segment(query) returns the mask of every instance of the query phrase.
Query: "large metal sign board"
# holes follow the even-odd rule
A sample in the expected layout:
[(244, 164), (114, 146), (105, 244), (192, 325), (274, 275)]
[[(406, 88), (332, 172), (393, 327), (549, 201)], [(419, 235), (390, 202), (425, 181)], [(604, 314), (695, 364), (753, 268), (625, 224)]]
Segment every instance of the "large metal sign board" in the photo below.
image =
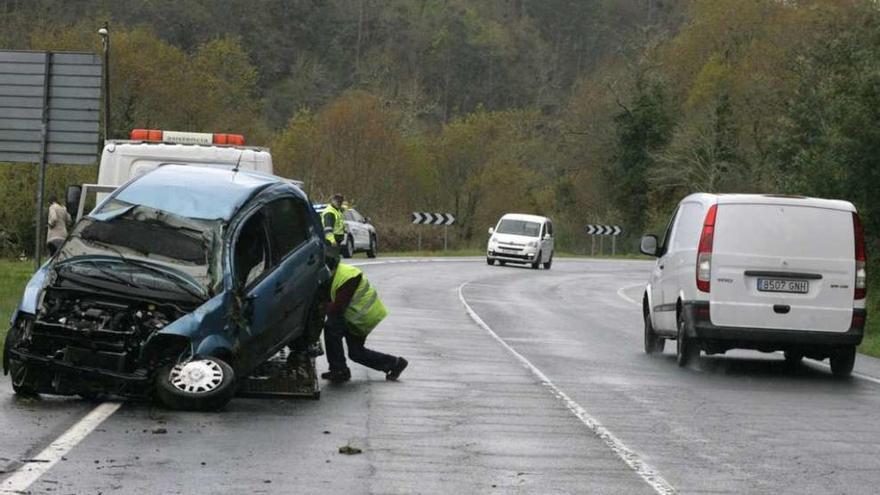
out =
[(44, 137), (42, 130), (45, 124), (45, 162), (59, 164), (95, 164), (98, 150), (99, 109), (101, 100), (102, 62), (100, 56), (90, 53), (56, 52), (0, 51), (0, 162), (40, 163)]

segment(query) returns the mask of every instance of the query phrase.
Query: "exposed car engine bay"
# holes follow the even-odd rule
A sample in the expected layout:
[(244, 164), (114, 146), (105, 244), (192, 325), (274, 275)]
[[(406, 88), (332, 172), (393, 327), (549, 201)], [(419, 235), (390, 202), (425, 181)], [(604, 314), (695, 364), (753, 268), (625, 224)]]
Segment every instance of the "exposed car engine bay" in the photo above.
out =
[[(19, 329), (21, 334), (16, 348), (40, 360), (50, 361), (82, 369), (99, 369), (107, 372), (148, 377), (149, 371), (157, 363), (144, 361), (143, 349), (150, 337), (186, 313), (186, 310), (169, 303), (153, 302), (101, 294), (54, 288), (49, 288), (46, 293), (35, 319)], [(59, 393), (81, 393), (89, 388), (88, 383), (75, 376), (49, 374), (37, 380)], [(115, 393), (128, 393), (122, 388), (108, 391)], [(164, 359), (173, 359), (177, 356), (163, 355)], [(95, 382), (96, 388), (108, 389)]]

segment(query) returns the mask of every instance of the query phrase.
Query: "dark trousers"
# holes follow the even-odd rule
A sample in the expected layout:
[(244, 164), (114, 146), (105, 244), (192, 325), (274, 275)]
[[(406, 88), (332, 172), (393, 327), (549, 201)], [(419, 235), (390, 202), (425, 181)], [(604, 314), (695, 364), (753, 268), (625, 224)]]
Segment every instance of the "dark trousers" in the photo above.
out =
[(331, 371), (344, 370), (348, 369), (342, 343), (344, 338), (348, 349), (348, 357), (353, 361), (362, 365), (378, 371), (387, 372), (391, 371), (397, 364), (397, 357), (365, 348), (366, 337), (353, 336), (343, 318), (331, 318), (327, 320), (324, 330), (324, 338), (328, 363)]

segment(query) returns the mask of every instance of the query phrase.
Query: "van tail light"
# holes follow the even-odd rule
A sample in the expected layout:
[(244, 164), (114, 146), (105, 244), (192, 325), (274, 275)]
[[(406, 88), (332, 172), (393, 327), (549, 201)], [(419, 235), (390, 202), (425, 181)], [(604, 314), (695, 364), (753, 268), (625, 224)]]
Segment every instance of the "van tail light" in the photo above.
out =
[(706, 293), (710, 292), (711, 263), (714, 235), (714, 231), (717, 209), (717, 205), (712, 205), (709, 209), (706, 215), (703, 226), (698, 247), (696, 271), (696, 282), (698, 290)]
[(855, 241), (855, 281), (854, 300), (866, 299), (867, 285), (866, 260), (865, 240), (863, 227), (858, 213), (852, 212), (853, 221), (853, 225)]

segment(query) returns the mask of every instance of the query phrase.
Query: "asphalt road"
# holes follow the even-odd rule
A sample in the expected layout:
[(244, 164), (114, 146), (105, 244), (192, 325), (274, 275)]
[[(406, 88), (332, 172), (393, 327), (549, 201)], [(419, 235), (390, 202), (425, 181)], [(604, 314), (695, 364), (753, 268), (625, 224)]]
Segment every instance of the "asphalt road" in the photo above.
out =
[[(875, 493), (880, 477), (880, 362), (859, 356), (856, 377), (843, 382), (833, 379), (825, 366), (809, 361), (795, 371), (786, 371), (781, 355), (739, 351), (716, 357), (702, 357), (696, 365), (682, 370), (675, 365), (671, 341), (664, 356), (648, 357), (642, 351), (642, 322), (637, 301), (651, 265), (645, 262), (556, 260), (551, 271), (486, 265), (483, 260), (358, 260), (390, 310), (390, 316), (367, 341), (370, 347), (407, 357), (411, 363), (399, 383), (386, 382), (382, 374), (352, 364), (353, 381), (339, 386), (325, 386), (321, 400), (235, 399), (224, 412), (208, 414), (165, 411), (142, 403), (125, 403), (115, 412), (111, 409), (77, 437), (68, 435), (97, 404), (71, 399), (48, 398), (24, 400), (14, 397), (5, 376), (0, 389), (0, 493), (16, 488), (9, 483), (33, 469), (46, 470), (41, 453), (49, 446), (70, 448), (27, 489), (30, 493), (75, 494), (114, 493), (543, 493)], [(338, 454), (344, 444), (364, 449), (361, 455)]]

